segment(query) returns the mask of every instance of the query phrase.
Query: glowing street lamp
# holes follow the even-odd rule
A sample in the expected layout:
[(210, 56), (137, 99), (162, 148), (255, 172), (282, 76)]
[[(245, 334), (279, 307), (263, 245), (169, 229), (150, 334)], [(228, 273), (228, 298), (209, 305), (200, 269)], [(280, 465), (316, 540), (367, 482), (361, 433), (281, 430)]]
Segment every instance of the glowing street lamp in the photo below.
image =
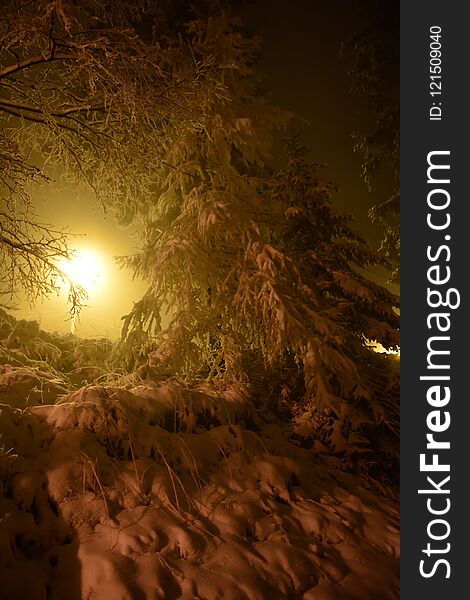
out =
[[(78, 249), (74, 251), (73, 256), (69, 259), (63, 259), (59, 264), (59, 268), (67, 277), (70, 283), (85, 290), (89, 296), (97, 289), (102, 280), (103, 272), (103, 266), (98, 256), (93, 252), (89, 250)], [(76, 334), (76, 314), (71, 319), (71, 333)], [(63, 283), (65, 287), (67, 282), (64, 279)]]

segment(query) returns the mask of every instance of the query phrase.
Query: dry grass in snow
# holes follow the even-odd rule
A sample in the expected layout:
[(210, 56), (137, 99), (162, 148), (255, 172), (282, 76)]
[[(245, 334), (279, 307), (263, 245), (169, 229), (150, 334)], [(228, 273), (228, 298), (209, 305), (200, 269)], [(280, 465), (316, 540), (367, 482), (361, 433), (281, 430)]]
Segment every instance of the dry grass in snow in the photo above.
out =
[(89, 386), (64, 396), (51, 384), (47, 396), (29, 394), (28, 408), (18, 408), (29, 375), (20, 368), (3, 369), (1, 384), (0, 446), (4, 446), (0, 461), (0, 578), (3, 600), (132, 600), (219, 600), (297, 599), (310, 600), (390, 600), (398, 598), (398, 504), (365, 487), (357, 477), (341, 472), (331, 457), (317, 455), (290, 442), (288, 426), (261, 422), (243, 388), (218, 391), (208, 388), (189, 389), (173, 380), (160, 384), (148, 382), (130, 390), (114, 387)]

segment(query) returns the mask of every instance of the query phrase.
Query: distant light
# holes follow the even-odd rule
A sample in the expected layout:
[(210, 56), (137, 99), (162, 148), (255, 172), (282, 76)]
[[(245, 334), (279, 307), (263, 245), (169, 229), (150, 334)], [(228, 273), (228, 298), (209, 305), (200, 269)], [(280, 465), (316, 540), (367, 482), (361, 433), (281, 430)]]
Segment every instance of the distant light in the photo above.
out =
[(367, 341), (367, 346), (375, 352), (378, 353), (391, 355), (395, 355), (399, 356), (400, 354), (400, 349), (396, 350), (390, 350), (384, 347), (381, 343), (377, 342), (371, 342)]

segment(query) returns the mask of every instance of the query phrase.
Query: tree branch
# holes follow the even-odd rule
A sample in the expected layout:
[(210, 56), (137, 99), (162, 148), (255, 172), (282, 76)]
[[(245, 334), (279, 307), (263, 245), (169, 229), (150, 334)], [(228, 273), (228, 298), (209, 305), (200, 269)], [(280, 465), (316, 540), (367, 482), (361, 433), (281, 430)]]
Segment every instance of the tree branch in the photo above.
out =
[(76, 60), (77, 58), (76, 54), (56, 53), (52, 51), (49, 56), (39, 55), (26, 59), (20, 60), (0, 71), (0, 80), (11, 75), (35, 65), (42, 64), (46, 64), (54, 61), (65, 60)]
[[(104, 103), (94, 105), (92, 104), (86, 104), (79, 106), (73, 106), (60, 110), (53, 111), (48, 113), (49, 116), (60, 118), (61, 117), (65, 117), (78, 112), (102, 111), (105, 107)], [(29, 105), (14, 101), (2, 99), (0, 99), (0, 106), (15, 108), (19, 110), (33, 112), (39, 114), (43, 114), (43, 110), (37, 106)]]

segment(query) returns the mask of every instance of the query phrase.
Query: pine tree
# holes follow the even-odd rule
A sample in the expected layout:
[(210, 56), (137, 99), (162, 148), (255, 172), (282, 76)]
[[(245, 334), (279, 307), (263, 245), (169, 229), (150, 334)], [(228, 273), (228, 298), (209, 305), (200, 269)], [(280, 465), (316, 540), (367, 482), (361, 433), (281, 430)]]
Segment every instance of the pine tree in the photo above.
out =
[[(351, 228), (352, 215), (338, 211), (331, 201), (336, 188), (321, 177), (321, 168), (306, 161), (306, 151), (294, 138), (289, 142), (286, 168), (275, 175), (267, 189), (267, 197), (273, 201), (284, 218), (271, 224), (270, 240), (279, 253), (276, 260), (269, 261), (269, 285), (274, 291), (276, 315), (269, 315), (269, 330), (277, 334), (276, 346), (279, 358), (294, 357), (294, 362), (301, 365), (304, 387), (296, 403), (297, 431), (306, 435), (322, 436), (325, 443), (352, 454), (370, 449), (370, 432), (380, 424), (384, 425), (383, 447), (397, 454), (398, 418), (398, 370), (370, 351), (368, 340), (376, 340), (389, 349), (397, 349), (399, 341), (398, 297), (366, 278), (363, 273), (380, 259)], [(265, 302), (259, 310), (264, 311), (269, 302)]]
[(191, 380), (209, 379), (249, 381), (266, 383), (278, 372), (285, 388), (297, 386), (300, 416), (314, 410), (329, 414), (337, 425), (329, 428), (327, 439), (339, 450), (354, 438), (357, 447), (368, 441), (358, 430), (386, 419), (392, 428), (395, 417), (385, 416), (384, 397), (387, 375), (367, 346), (367, 340), (379, 340), (385, 347), (396, 347), (398, 340), (397, 298), (383, 288), (367, 280), (360, 271), (377, 261), (377, 256), (350, 228), (351, 217), (336, 210), (330, 201), (335, 188), (321, 178), (317, 168), (306, 163), (304, 150), (294, 141), (290, 143), (285, 169), (275, 172), (268, 168), (269, 131), (286, 122), (288, 116), (266, 105), (258, 93), (258, 82), (253, 67), (257, 45), (243, 34), (237, 21), (223, 13), (195, 20), (188, 27), (191, 53), (198, 60), (209, 53), (214, 59), (213, 79), (199, 98), (203, 128), (184, 133), (166, 149), (154, 204), (146, 217), (145, 242), (141, 253), (121, 261), (152, 282), (146, 295), (125, 319), (121, 352), (143, 363), (148, 355), (148, 366), (156, 376), (175, 375)]
[[(131, 353), (136, 353), (136, 345), (150, 337), (158, 348), (152, 355), (152, 365), (158, 362), (160, 370), (188, 375), (216, 373), (222, 363), (224, 373), (231, 372), (237, 361), (234, 352), (239, 335), (237, 319), (232, 315), (233, 289), (243, 258), (244, 248), (256, 224), (257, 210), (265, 211), (258, 187), (263, 183), (258, 174), (264, 170), (269, 150), (270, 129), (286, 122), (287, 114), (267, 105), (258, 91), (258, 82), (252, 69), (257, 47), (255, 40), (243, 36), (238, 20), (224, 11), (213, 16), (197, 18), (187, 26), (187, 61), (199, 61), (210, 55), (214, 66), (197, 99), (202, 125), (199, 129), (187, 129), (169, 144), (156, 174), (158, 181), (155, 202), (147, 214), (141, 215), (145, 224), (145, 244), (141, 254), (121, 261), (152, 282), (147, 294), (125, 320), (123, 336)], [(162, 317), (171, 324), (161, 331)]]

